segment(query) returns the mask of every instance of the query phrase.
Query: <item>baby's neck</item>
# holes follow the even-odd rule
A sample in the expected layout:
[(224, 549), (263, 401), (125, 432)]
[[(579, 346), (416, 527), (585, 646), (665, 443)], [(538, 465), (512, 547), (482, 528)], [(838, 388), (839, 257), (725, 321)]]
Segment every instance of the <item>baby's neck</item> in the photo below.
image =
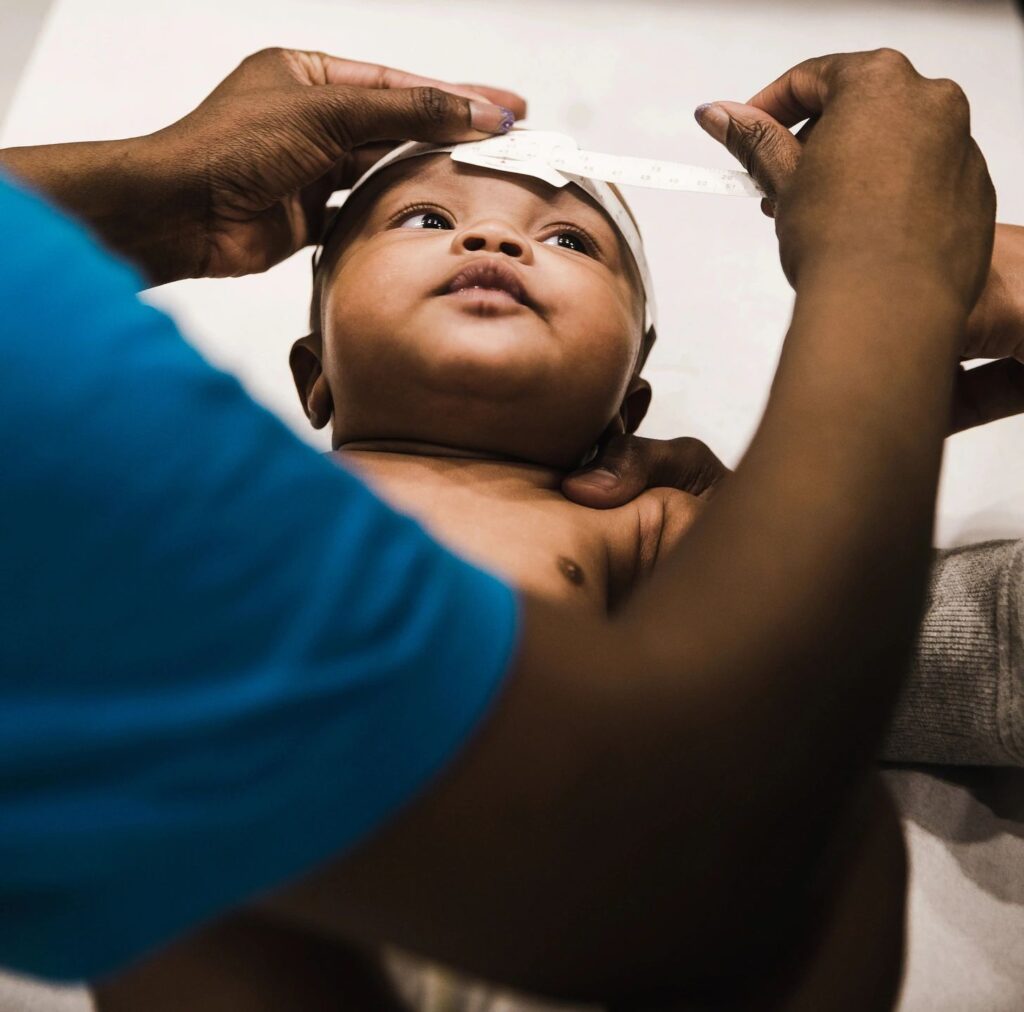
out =
[(475, 450), (412, 441), (363, 440), (342, 444), (333, 453), (360, 473), (381, 478), (401, 472), (414, 472), (423, 477), (430, 476), (460, 482), (489, 480), (537, 489), (558, 489), (565, 473), (547, 466)]
[(405, 456), (454, 458), (491, 461), (518, 462), (508, 457), (483, 451), (431, 443), (408, 440), (371, 439), (346, 442), (336, 448), (336, 453), (345, 454), (354, 452), (367, 453), (384, 453), (397, 454)]

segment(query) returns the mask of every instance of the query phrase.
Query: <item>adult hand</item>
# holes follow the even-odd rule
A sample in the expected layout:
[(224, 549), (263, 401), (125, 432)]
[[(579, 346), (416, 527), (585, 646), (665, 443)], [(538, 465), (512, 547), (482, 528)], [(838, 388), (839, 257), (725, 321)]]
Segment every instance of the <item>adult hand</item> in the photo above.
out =
[(322, 53), (269, 49), (249, 57), (194, 111), (162, 134), (168, 158), (182, 161), (203, 218), (192, 223), (193, 242), (187, 257), (193, 276), (234, 276), (262, 271), (319, 238), (326, 198), (334, 190), (352, 183), (383, 149), (366, 149), (367, 143), (398, 139), (462, 142), (509, 130), (516, 115), (525, 115), (525, 102), (512, 93), (490, 89), (459, 87), (384, 67), (336, 58)]
[(386, 67), (341, 59), (317, 52), (268, 49), (248, 57), (192, 112), (173, 125), (148, 136), (124, 141), (7, 150), (0, 158), (9, 168), (91, 223), (111, 247), (135, 260), (156, 284), (185, 277), (239, 276), (265, 270), (319, 237), (327, 195), (351, 182), (396, 140), (466, 141), (504, 132), (525, 112), (525, 101), (514, 93), (482, 86), (456, 86)]
[[(1010, 225), (996, 225), (993, 254), (986, 284), (967, 322), (963, 354), (964, 358), (991, 358), (1002, 360), (957, 373), (951, 431), (955, 432), (1024, 411), (1024, 228)], [(748, 103), (718, 102), (700, 107), (696, 113), (699, 124), (744, 164), (766, 195), (761, 207), (768, 216), (776, 217), (778, 195), (790, 186), (806, 144), (815, 127), (817, 116), (812, 116), (796, 135), (764, 108), (758, 95)]]
[(662, 440), (650, 439), (629, 434), (621, 434), (613, 437), (600, 447), (598, 454), (586, 467), (567, 476), (562, 483), (563, 494), (572, 501), (585, 506), (602, 509), (621, 506), (635, 498), (650, 487), (671, 487), (705, 498), (710, 498), (721, 481), (731, 473), (704, 442), (690, 437)]
[[(983, 288), (991, 253), (994, 196), (982, 156), (969, 133), (969, 109), (962, 92), (952, 81), (922, 78), (904, 56), (890, 49), (867, 53), (841, 54), (804, 61), (757, 94), (743, 107), (733, 103), (713, 103), (698, 110), (699, 123), (753, 171), (774, 207), (783, 269), (796, 288), (802, 275), (836, 263), (884, 276), (897, 264), (924, 268), (942, 281), (968, 314)], [(784, 129), (804, 120), (812, 121), (799, 140)]]

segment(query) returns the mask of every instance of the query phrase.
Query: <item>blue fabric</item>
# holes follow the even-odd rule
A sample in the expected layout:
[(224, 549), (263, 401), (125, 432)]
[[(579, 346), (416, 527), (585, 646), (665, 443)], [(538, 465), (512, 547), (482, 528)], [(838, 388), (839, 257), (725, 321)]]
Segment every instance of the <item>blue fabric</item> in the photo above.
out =
[(168, 317), (137, 300), (138, 277), (101, 250), (77, 224), (0, 176), (0, 965), (43, 976), (86, 979), (109, 971), (187, 927), (338, 854), (387, 819), (453, 757), (482, 718), (502, 681), (516, 640), (517, 602), (509, 587), (443, 550), (413, 522), (383, 505), (354, 477), (307, 447), (185, 343)]

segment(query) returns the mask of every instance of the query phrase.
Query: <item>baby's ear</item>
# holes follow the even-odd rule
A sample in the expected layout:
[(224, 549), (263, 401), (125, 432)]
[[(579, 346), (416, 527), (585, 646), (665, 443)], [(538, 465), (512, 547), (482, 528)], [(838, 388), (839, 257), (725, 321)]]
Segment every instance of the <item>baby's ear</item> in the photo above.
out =
[(637, 430), (647, 413), (652, 397), (652, 390), (649, 382), (638, 375), (634, 375), (631, 380), (620, 410), (624, 433), (633, 433)]
[(326, 378), (323, 373), (320, 355), (320, 342), (316, 335), (310, 334), (299, 339), (293, 344), (289, 358), (289, 363), (299, 398), (306, 416), (315, 429), (323, 428), (330, 420), (333, 413), (333, 400)]

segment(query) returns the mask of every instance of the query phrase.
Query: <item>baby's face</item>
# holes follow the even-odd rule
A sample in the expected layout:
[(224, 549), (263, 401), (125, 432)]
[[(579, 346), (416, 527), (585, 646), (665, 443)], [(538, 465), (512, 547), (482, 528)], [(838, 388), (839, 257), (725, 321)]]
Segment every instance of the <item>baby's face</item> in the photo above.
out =
[(615, 425), (638, 368), (644, 307), (628, 251), (599, 207), (577, 187), (556, 188), (526, 176), (507, 176), (453, 162), (446, 154), (413, 158), (381, 173), (388, 178), (355, 209), (336, 250), (329, 250), (321, 305), (323, 383), (330, 394), (334, 445), (368, 439), (410, 440), (510, 456), (562, 467), (573, 467), (609, 425)]

